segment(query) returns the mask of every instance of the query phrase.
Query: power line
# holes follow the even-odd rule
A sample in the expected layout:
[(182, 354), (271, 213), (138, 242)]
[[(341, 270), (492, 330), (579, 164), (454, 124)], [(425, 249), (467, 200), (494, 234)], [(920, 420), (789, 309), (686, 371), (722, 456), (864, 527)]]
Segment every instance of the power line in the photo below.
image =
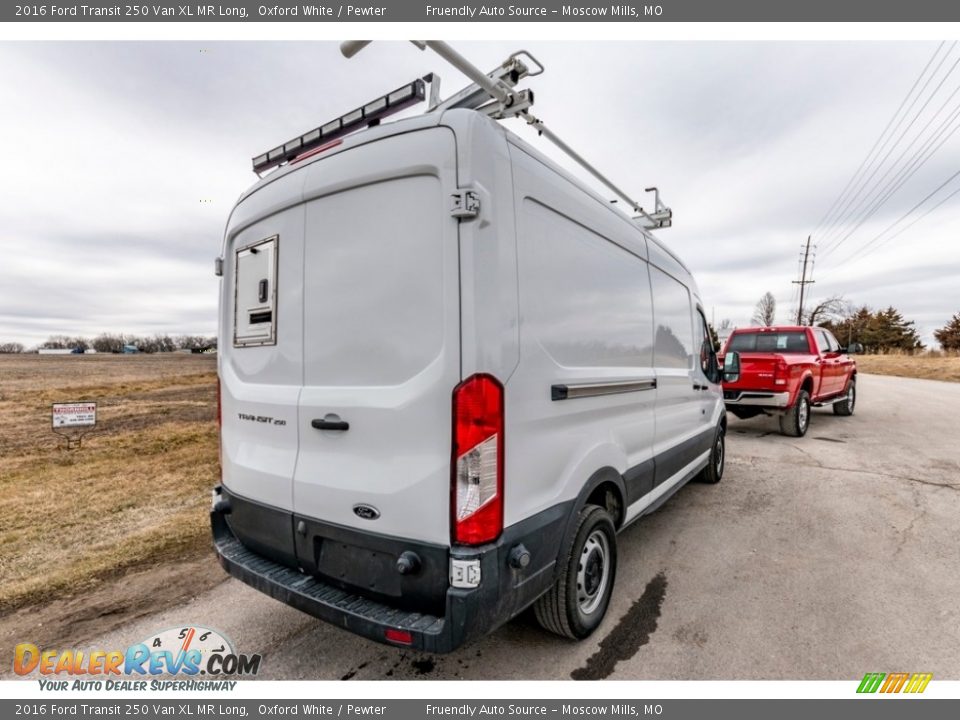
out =
[[(880, 207), (902, 187), (960, 128), (960, 124), (954, 125), (951, 130), (950, 125), (960, 114), (960, 104), (951, 115), (929, 139), (908, 164), (902, 168), (886, 187), (883, 194), (875, 201), (859, 219), (855, 226), (848, 231), (841, 239), (826, 250), (825, 255), (833, 252), (878, 211)], [(938, 141), (937, 145), (930, 150), (931, 143)]]
[[(949, 56), (956, 44), (953, 42), (939, 61), (916, 95), (912, 100), (889, 134), (878, 147), (876, 156), (871, 159), (864, 170), (862, 176), (855, 184), (847, 198), (842, 204), (834, 217), (824, 231), (822, 237), (827, 237), (838, 225), (844, 218), (849, 208), (858, 198), (872, 177), (872, 173), (868, 175), (872, 169), (874, 174), (879, 165), (875, 165), (876, 160), (887, 146), (915, 106), (937, 74), (945, 61)], [(918, 80), (922, 79), (922, 74)]]
[(948, 200), (960, 193), (960, 187), (952, 192), (912, 221), (894, 234), (871, 249), (864, 251), (861, 258), (873, 252), (894, 239), (942, 205)]
[(960, 175), (960, 170), (958, 170), (904, 214), (867, 243), (859, 248), (837, 265), (835, 269), (855, 258), (859, 254), (862, 258), (873, 252), (894, 239), (960, 192), (960, 187), (953, 191), (905, 226), (884, 240), (880, 241), (883, 236), (903, 221), (952, 181)]
[(841, 192), (834, 200), (827, 211), (821, 218), (811, 233), (816, 234), (823, 224), (832, 214), (834, 210), (843, 199), (854, 182), (859, 176), (867, 162), (871, 157), (912, 94), (917, 87), (945, 43), (943, 40), (937, 47), (894, 113), (853, 175), (849, 179)]
[[(883, 180), (896, 165), (900, 157), (873, 186), (868, 188), (871, 181), (913, 126), (953, 72), (960, 63), (959, 56), (934, 89), (930, 95), (915, 114), (896, 140), (889, 148), (860, 187), (855, 195), (849, 199), (833, 227), (825, 233), (823, 239), (827, 239), (837, 231), (843, 232), (843, 223), (853, 217), (868, 199), (879, 189), (881, 194), (886, 188), (882, 186)], [(911, 105), (908, 114), (936, 75), (943, 62), (953, 49), (954, 43), (948, 51)], [(852, 233), (848, 233), (843, 239), (837, 242), (835, 238), (827, 243), (824, 247), (825, 252), (842, 243)], [(923, 134), (923, 129), (910, 144), (909, 148)], [(895, 128), (894, 133), (906, 118), (906, 113)], [(859, 196), (859, 200), (854, 205), (853, 200)], [(951, 94), (947, 101), (954, 96)], [(935, 116), (940, 113), (939, 109)]]

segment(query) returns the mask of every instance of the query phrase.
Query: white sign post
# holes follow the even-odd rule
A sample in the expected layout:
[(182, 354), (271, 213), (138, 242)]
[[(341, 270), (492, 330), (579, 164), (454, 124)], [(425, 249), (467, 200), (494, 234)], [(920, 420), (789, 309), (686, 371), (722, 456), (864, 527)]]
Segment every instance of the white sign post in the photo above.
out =
[(66, 438), (67, 444), (67, 449), (80, 448), (82, 437), (96, 426), (96, 416), (97, 406), (96, 402), (84, 401), (82, 402), (54, 403), (52, 406), (51, 417), (52, 430), (56, 434)]

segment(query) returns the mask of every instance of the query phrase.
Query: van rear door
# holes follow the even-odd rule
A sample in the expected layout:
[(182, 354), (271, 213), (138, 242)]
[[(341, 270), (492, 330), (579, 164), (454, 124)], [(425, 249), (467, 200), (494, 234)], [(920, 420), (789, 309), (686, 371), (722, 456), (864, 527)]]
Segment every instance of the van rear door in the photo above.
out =
[(302, 296), (303, 210), (300, 204), (302, 179), (291, 173), (255, 190), (234, 209), (227, 232), (221, 293), (219, 365), (221, 409), (221, 460), (224, 485), (231, 494), (256, 502), (257, 512), (249, 504), (235, 503), (235, 512), (228, 517), (232, 529), (245, 544), (276, 559), (293, 563), (293, 534), (288, 515), (293, 507), (292, 481), (298, 449), (297, 421), (298, 401), (303, 379), (302, 356)]
[(445, 545), (449, 543), (451, 439), (451, 392), (460, 379), (458, 224), (449, 212), (450, 198), (456, 188), (454, 135), (450, 129), (436, 127), (386, 138), (339, 153), (309, 166), (305, 187), (305, 225), (303, 315), (304, 386), (300, 398), (298, 424), (301, 444), (293, 484), (295, 522), (300, 528), (297, 557), (304, 569), (315, 570), (320, 540), (308, 536), (322, 531), (313, 521), (376, 534)]

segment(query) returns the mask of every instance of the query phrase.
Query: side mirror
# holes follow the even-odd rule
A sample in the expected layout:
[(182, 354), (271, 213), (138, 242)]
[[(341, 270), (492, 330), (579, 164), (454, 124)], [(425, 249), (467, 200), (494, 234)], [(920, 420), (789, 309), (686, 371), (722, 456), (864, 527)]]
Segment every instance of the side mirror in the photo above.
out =
[(860, 354), (864, 352), (863, 344), (857, 343), (852, 343), (844, 350), (848, 354)]
[(739, 380), (740, 372), (740, 359), (738, 351), (731, 351), (726, 354), (724, 358), (723, 369), (723, 382), (735, 383)]
[(717, 384), (721, 383), (721, 374), (718, 362), (717, 354), (710, 339), (705, 337), (701, 346), (700, 353), (700, 363), (702, 371), (710, 383)]

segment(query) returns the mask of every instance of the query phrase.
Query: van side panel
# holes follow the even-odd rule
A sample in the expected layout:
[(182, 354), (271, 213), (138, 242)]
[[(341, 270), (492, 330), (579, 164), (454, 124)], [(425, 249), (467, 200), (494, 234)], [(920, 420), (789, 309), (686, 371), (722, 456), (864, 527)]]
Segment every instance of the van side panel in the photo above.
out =
[(459, 187), (478, 193), (481, 205), (479, 217), (459, 223), (462, 337), (462, 376), (466, 378), (478, 372), (490, 373), (503, 382), (507, 381), (519, 362), (519, 333), (516, 243), (513, 186), (509, 152), (502, 126), (477, 112), (460, 110), (444, 113), (444, 119), (457, 133), (457, 166)]
[(658, 381), (657, 424), (655, 451), (658, 457), (655, 484), (660, 484), (671, 477), (691, 460), (694, 449), (687, 450), (685, 443), (701, 433), (700, 384), (694, 373), (693, 320), (690, 292), (683, 283), (653, 266), (651, 273), (654, 302), (655, 336), (655, 362)]
[[(647, 469), (629, 476), (639, 494), (653, 483), (649, 463), (653, 446), (656, 391), (654, 381), (652, 315), (645, 240), (641, 233), (571, 183), (517, 147), (511, 146), (516, 197), (518, 260), (520, 279), (521, 363), (506, 388), (507, 452), (506, 476), (507, 522), (513, 522), (556, 504), (575, 499), (588, 478), (604, 466), (624, 475), (630, 468)], [(554, 386), (573, 388), (620, 383), (623, 392), (555, 398)], [(511, 446), (523, 449), (510, 453)]]

